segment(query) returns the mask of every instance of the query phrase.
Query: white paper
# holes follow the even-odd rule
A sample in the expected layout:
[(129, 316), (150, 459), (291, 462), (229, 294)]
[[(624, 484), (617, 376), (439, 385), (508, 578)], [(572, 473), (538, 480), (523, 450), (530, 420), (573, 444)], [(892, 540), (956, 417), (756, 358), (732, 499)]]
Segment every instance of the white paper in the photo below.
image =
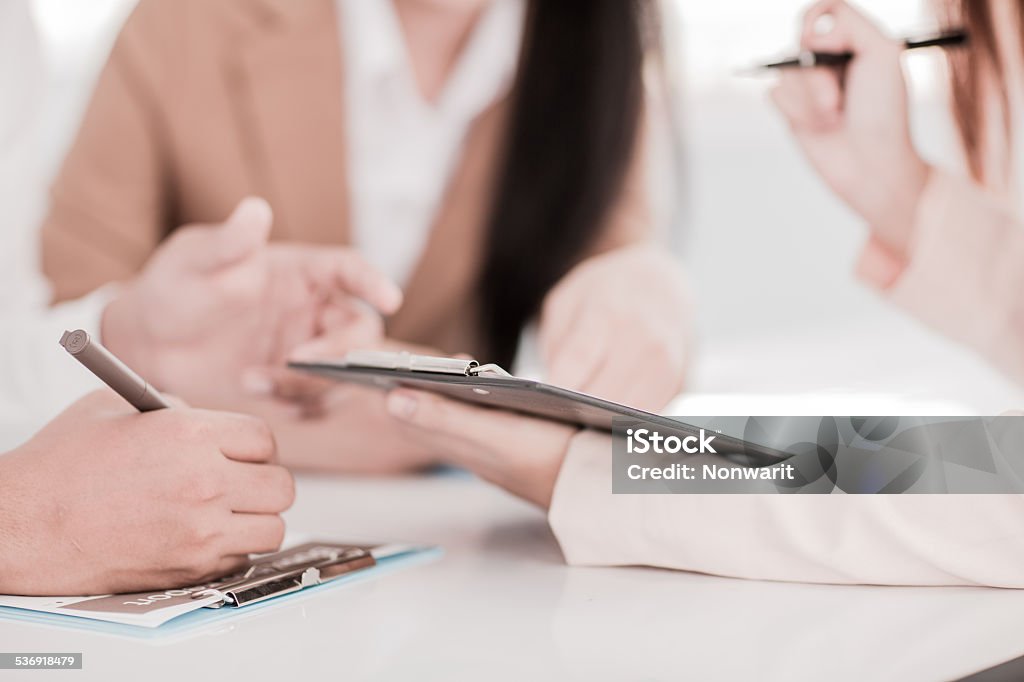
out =
[[(193, 594), (209, 589), (213, 584), (154, 592), (96, 596), (53, 596), (35, 597), (0, 595), (0, 606), (11, 607), (52, 614), (81, 617), (101, 621), (150, 628), (156, 628), (181, 615), (220, 603), (223, 599), (216, 593), (200, 598), (192, 598)], [(370, 552), (377, 560), (419, 549), (411, 545), (392, 544), (373, 547)], [(261, 556), (267, 557), (292, 551), (284, 551)], [(291, 547), (298, 551), (301, 545)]]

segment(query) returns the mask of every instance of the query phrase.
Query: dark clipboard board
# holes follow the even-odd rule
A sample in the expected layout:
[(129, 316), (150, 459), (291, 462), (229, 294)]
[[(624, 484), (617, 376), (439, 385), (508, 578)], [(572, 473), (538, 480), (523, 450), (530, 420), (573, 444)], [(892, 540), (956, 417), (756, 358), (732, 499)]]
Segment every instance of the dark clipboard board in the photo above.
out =
[[(681, 421), (535, 380), (515, 377), (494, 365), (480, 365), (477, 361), (372, 351), (355, 351), (338, 361), (289, 362), (290, 368), (337, 381), (354, 383), (386, 390), (403, 387), (428, 391), (471, 404), (510, 411), (610, 433), (614, 418), (625, 418), (658, 426), (663, 433), (683, 437), (699, 434), (698, 428)], [(715, 442), (720, 454), (735, 462), (750, 466), (766, 466), (779, 463), (790, 457), (788, 453), (723, 434), (717, 434)]]

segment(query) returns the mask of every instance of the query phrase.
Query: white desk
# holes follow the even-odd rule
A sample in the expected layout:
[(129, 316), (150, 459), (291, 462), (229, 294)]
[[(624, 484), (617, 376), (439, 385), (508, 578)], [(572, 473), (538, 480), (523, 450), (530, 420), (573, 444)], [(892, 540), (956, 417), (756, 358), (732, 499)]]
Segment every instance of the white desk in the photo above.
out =
[(442, 544), (447, 554), (439, 561), (326, 592), (323, 597), (267, 609), (182, 641), (161, 643), (0, 621), (0, 649), (9, 652), (84, 652), (84, 671), (0, 673), (0, 679), (172, 680), (455, 679), (625, 679), (908, 680), (948, 679), (1024, 654), (1024, 592), (978, 589), (923, 589), (816, 586), (745, 581), (649, 569), (567, 568), (540, 512), (490, 487), (460, 474), (417, 479), (378, 480), (300, 479), (298, 502), (288, 516), (291, 530), (325, 537), (409, 540)]
[[(743, 581), (659, 570), (567, 568), (540, 512), (467, 476), (390, 479), (300, 478), (296, 506), (287, 514), (291, 532), (327, 538), (424, 542), (442, 545), (447, 553), (440, 561), (324, 593), (324, 597), (260, 611), (182, 642), (148, 642), (0, 621), (0, 651), (84, 652), (84, 671), (24, 672), (19, 679), (141, 679), (185, 682), (210, 679), (290, 680), (341, 679), (602, 679), (948, 680), (1024, 654), (1024, 591), (953, 588), (892, 588), (821, 586)], [(693, 388), (703, 393), (682, 399), (674, 413), (836, 414), (936, 412), (959, 405), (980, 413), (1024, 406), (1017, 393), (970, 355), (895, 315), (879, 324), (738, 341), (732, 348), (708, 348), (696, 370)]]

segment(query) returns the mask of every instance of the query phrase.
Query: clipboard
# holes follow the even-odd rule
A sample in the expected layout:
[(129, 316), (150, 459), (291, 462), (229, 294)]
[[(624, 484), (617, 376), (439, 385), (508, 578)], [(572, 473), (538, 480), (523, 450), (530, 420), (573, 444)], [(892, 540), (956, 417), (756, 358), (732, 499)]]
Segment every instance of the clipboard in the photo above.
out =
[[(505, 410), (586, 428), (612, 433), (614, 420), (623, 418), (657, 427), (667, 434), (699, 437), (699, 428), (681, 421), (583, 393), (512, 375), (496, 364), (481, 364), (475, 360), (417, 355), (405, 352), (367, 351), (351, 351), (339, 360), (288, 363), (289, 368), (337, 381), (354, 383), (386, 390), (402, 387), (428, 391), (474, 405)], [(723, 434), (716, 434), (715, 444), (721, 455), (735, 462), (750, 466), (769, 466), (788, 459), (791, 454)]]
[(313, 541), (252, 559), (244, 571), (206, 584), (163, 591), (81, 597), (25, 597), (0, 595), (0, 619), (10, 620), (145, 639), (186, 637), (223, 626), (224, 622), (303, 599), (314, 598), (326, 590), (369, 579), (409, 566), (437, 559), (443, 553), (439, 547), (397, 544), (374, 545)]

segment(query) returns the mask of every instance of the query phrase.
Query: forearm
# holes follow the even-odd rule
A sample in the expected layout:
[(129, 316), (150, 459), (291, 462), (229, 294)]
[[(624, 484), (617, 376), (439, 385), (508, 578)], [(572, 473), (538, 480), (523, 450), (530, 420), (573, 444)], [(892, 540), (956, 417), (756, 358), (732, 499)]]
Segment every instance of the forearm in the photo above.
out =
[(904, 258), (893, 258), (872, 242), (861, 257), (860, 272), (862, 279), (881, 291), (895, 303), (934, 328), (971, 347), (1019, 381), (1024, 382), (1024, 226), (1009, 208), (969, 181), (934, 170), (918, 206), (912, 238)]
[(552, 526), (569, 563), (589, 565), (646, 565), (752, 579), (828, 583), (918, 585), (978, 585), (1024, 588), (1024, 496), (1004, 495), (615, 495), (611, 494), (611, 447), (609, 439), (586, 433), (573, 444), (559, 477), (550, 515)]

